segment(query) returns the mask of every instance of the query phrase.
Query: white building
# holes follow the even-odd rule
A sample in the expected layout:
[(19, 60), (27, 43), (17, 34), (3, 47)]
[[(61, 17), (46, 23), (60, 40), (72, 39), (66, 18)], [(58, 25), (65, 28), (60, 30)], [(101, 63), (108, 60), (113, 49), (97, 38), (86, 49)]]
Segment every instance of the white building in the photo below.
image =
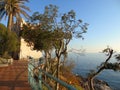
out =
[[(21, 39), (20, 52), (20, 57), (18, 58), (23, 59), (28, 57), (26, 56), (30, 56), (34, 58), (38, 58), (42, 57), (42, 53), (40, 51), (32, 50), (31, 47), (27, 46), (27, 41), (26, 43), (22, 37)], [(26, 23), (22, 18), (21, 28), (23, 24), (27, 24)]]
[(39, 51), (33, 50), (29, 47), (28, 47), (26, 42), (25, 42), (23, 38), (21, 38), (21, 42), (20, 51), (20, 59), (28, 58), (26, 57), (28, 56), (32, 56), (30, 57), (38, 58), (42, 57), (42, 53)]

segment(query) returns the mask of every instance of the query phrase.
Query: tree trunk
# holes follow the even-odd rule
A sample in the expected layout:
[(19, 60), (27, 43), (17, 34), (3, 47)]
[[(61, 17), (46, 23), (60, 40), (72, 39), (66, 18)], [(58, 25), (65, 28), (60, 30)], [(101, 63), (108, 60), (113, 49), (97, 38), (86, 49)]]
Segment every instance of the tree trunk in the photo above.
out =
[[(50, 71), (50, 67), (49, 58), (51, 58), (51, 53), (50, 55), (48, 51), (44, 51), (45, 55), (45, 72), (49, 72)], [(47, 76), (45, 74), (45, 82), (47, 80)]]
[(95, 73), (88, 78), (88, 83), (90, 90), (94, 90), (94, 82), (93, 82), (95, 77), (101, 72), (103, 71), (105, 67), (104, 66), (102, 67)]
[[(45, 72), (48, 72), (48, 54), (45, 50)], [(45, 82), (47, 80), (47, 76), (45, 74)]]
[(94, 84), (93, 79), (94, 81), (93, 77), (90, 77), (88, 81), (89, 89), (92, 90), (96, 90), (94, 88)]
[[(60, 66), (59, 68), (60, 62), (60, 56), (57, 56), (58, 64), (57, 65), (57, 69), (56, 78), (59, 78)], [(56, 90), (59, 90), (59, 83), (56, 82)]]
[[(56, 51), (56, 57), (57, 57), (57, 60), (59, 60), (57, 61), (57, 73), (56, 73), (56, 77), (59, 78), (59, 72), (60, 72), (60, 57), (61, 57), (61, 55), (66, 51), (66, 48), (64, 48), (64, 41), (62, 40), (60, 41), (60, 48)], [(56, 90), (59, 90), (59, 83), (56, 82)], [(64, 48), (64, 49), (63, 49)]]
[(10, 13), (8, 17), (8, 21), (7, 26), (8, 30), (10, 30), (11, 31), (13, 23), (13, 17), (11, 13)]

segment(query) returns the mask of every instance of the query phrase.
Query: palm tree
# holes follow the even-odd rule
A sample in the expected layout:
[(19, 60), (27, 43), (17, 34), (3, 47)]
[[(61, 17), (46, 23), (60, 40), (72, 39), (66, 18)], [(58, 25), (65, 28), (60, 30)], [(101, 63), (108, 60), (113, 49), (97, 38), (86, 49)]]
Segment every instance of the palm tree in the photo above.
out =
[(8, 17), (8, 21), (7, 26), (9, 30), (11, 30), (13, 26), (14, 20), (15, 17), (15, 21), (16, 20), (19, 21), (17, 20), (21, 21), (22, 19), (21, 15), (22, 15), (26, 18), (30, 17), (29, 16), (25, 11), (25, 10), (30, 11), (30, 9), (28, 7), (24, 6), (25, 2), (28, 2), (28, 0), (0, 0), (0, 21), (5, 15), (5, 20), (7, 16)]
[[(7, 26), (8, 30), (12, 31), (11, 30), (15, 31), (14, 30), (19, 28), (16, 28), (16, 24), (17, 24), (17, 27), (20, 27), (20, 23), (22, 22), (22, 16), (24, 16), (26, 18), (30, 17), (29, 16), (26, 12), (26, 10), (29, 11), (31, 10), (23, 4), (25, 4), (25, 2), (30, 2), (27, 0), (0, 0), (0, 21), (4, 16), (6, 20), (6, 16), (8, 19), (8, 20)], [(18, 49), (18, 52), (13, 52), (12, 57), (15, 58), (17, 58), (15, 57), (20, 55), (18, 55), (19, 51)], [(14, 21), (15, 19), (17, 23), (16, 23), (14, 26)], [(19, 33), (19, 32), (20, 28), (19, 29), (19, 30), (17, 30), (16, 34)], [(14, 28), (15, 25), (15, 29)], [(20, 38), (19, 39), (20, 41)]]

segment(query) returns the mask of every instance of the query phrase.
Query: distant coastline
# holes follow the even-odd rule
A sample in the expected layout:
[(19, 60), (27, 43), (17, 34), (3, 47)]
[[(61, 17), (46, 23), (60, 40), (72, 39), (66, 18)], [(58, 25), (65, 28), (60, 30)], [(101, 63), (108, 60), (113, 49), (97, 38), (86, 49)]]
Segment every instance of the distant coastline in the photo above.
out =
[[(87, 77), (87, 73), (88, 74), (90, 70), (95, 70), (98, 65), (100, 65), (100, 63), (104, 61), (106, 57), (105, 56), (104, 54), (100, 53), (85, 53), (84, 57), (83, 55), (79, 55), (71, 53), (70, 52), (69, 57), (68, 59), (70, 60), (74, 60), (76, 65), (73, 70), (74, 73), (82, 76), (83, 77)], [(120, 90), (120, 86), (119, 88), (120, 82), (120, 72), (115, 72), (111, 70), (105, 70), (98, 76), (96, 77), (100, 80), (102, 80), (108, 83), (110, 86), (111, 88), (112, 86), (113, 90)], [(115, 62), (113, 61), (116, 59), (112, 58), (111, 62)]]

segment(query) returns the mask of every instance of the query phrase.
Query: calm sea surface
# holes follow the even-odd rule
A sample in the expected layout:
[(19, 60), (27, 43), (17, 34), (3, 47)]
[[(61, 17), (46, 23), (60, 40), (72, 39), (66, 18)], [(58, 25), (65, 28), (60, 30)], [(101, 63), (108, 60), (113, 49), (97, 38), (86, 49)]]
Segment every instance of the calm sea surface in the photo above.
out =
[[(91, 53), (87, 54), (89, 53), (83, 55), (79, 55), (70, 53), (69, 56), (69, 60), (74, 60), (74, 61), (76, 65), (73, 70), (74, 73), (81, 75), (84, 77), (88, 76), (87, 75), (90, 71), (91, 70), (95, 70), (97, 66), (101, 64), (106, 58), (107, 58), (104, 54), (100, 53), (95, 54), (97, 53)], [(104, 70), (101, 74), (97, 76), (97, 78), (105, 81), (114, 89), (112, 90), (120, 90), (120, 72), (116, 72), (112, 70)], [(109, 61), (114, 62), (115, 62), (115, 59), (113, 58)]]

